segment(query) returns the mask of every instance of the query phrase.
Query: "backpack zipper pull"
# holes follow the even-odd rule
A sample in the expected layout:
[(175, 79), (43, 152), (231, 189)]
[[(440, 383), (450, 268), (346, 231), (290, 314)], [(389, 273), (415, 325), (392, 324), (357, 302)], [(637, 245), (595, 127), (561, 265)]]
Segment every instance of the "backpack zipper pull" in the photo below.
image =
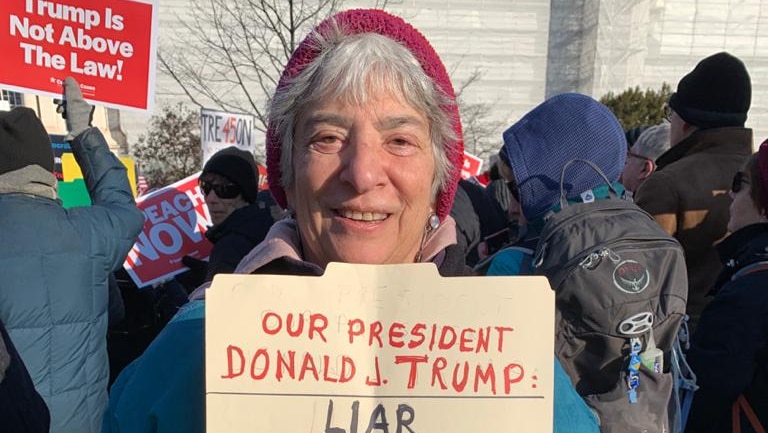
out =
[(602, 256), (602, 251), (598, 251), (589, 254), (580, 262), (578, 266), (584, 269), (591, 270), (598, 266), (601, 260)]
[(629, 389), (628, 392), (628, 397), (630, 404), (634, 404), (638, 402), (637, 390), (640, 381), (639, 370), (641, 362), (640, 352), (642, 349), (642, 343), (639, 337), (633, 337), (629, 339), (630, 345), (630, 356), (628, 366), (628, 371), (627, 384)]

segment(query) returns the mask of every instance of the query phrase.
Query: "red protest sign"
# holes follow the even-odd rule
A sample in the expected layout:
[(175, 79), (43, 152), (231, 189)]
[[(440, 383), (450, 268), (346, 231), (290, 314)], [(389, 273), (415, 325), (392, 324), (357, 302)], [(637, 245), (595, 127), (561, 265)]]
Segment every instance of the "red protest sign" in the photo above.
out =
[(84, 98), (108, 107), (151, 112), (154, 91), (157, 8), (157, 0), (111, 0), (103, 2), (88, 0), (5, 0), (0, 3), (0, 50), (3, 54), (3, 66), (0, 70), (0, 85), (9, 89), (58, 97), (62, 92), (61, 82), (68, 75), (79, 81)]
[(257, 165), (259, 176), (259, 180), (258, 189), (261, 190), (268, 190), (269, 188), (268, 180), (267, 175), (267, 167), (260, 164)]
[(482, 159), (475, 156), (464, 151), (464, 159), (463, 166), (461, 171), (461, 175), (463, 179), (467, 179), (473, 176), (477, 176), (481, 173)]
[(180, 262), (183, 256), (188, 255), (201, 259), (208, 258), (212, 246), (203, 234), (211, 223), (211, 218), (198, 184), (199, 172), (173, 184), (140, 198), (137, 205), (145, 215), (144, 227), (135, 244), (129, 253), (124, 266), (138, 287), (143, 287), (171, 277), (188, 269)]

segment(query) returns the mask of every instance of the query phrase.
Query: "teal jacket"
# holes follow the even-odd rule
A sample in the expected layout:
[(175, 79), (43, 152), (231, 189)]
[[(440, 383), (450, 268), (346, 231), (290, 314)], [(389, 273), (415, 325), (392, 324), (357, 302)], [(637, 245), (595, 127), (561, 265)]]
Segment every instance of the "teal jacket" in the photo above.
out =
[(3, 190), (0, 198), (0, 317), (29, 372), (36, 389), (51, 410), (51, 433), (86, 433), (99, 431), (101, 418), (107, 404), (108, 362), (106, 343), (109, 274), (121, 265), (143, 225), (143, 215), (135, 205), (123, 164), (110, 152), (104, 138), (98, 129), (90, 128), (74, 139), (71, 145), (93, 203), (90, 207), (63, 208), (59, 201), (33, 194)]
[(205, 433), (204, 323), (204, 300), (187, 302), (179, 311), (141, 356), (122, 371), (110, 390), (109, 406), (103, 421), (103, 433)]

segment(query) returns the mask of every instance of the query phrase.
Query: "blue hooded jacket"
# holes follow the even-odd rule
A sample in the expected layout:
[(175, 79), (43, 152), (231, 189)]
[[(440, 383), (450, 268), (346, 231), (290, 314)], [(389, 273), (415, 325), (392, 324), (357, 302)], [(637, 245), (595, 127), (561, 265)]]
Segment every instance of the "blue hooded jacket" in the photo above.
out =
[[(617, 182), (623, 169), (626, 156), (626, 139), (620, 124), (608, 108), (588, 96), (574, 93), (566, 93), (552, 97), (532, 110), (503, 133), (504, 145), (500, 153), (505, 162), (511, 167), (519, 190), (522, 210), (527, 220), (524, 239), (518, 245), (499, 251), (491, 261), (486, 275), (529, 275), (533, 273), (532, 255), (546, 215), (559, 209), (561, 193), (561, 178), (568, 202), (608, 198), (611, 190), (605, 179), (589, 165), (581, 163), (571, 164), (563, 175), (563, 168), (569, 161), (577, 159), (591, 161), (604, 173), (616, 193), (623, 196), (624, 188)], [(567, 375), (556, 359), (554, 432), (598, 432), (599, 428), (593, 414), (573, 387)]]
[[(617, 182), (625, 165), (626, 153), (626, 138), (619, 122), (607, 107), (586, 95), (574, 93), (564, 93), (552, 97), (536, 107), (503, 133), (504, 144), (501, 155), (512, 170), (519, 189), (521, 206), (527, 221), (533, 221), (543, 216), (559, 201), (561, 172), (567, 162), (576, 159), (588, 160), (597, 165), (611, 182)], [(580, 193), (606, 185), (605, 180), (587, 164), (571, 164), (565, 174), (564, 188), (568, 199), (579, 199)]]

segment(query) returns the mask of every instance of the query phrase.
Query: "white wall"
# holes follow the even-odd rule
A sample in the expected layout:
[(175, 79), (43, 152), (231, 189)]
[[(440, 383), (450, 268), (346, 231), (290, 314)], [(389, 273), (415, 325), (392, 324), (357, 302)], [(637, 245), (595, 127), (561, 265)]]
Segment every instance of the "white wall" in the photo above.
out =
[[(478, 67), (485, 73), (483, 80), (470, 88), (465, 94), (467, 101), (492, 103), (494, 119), (509, 125), (551, 94), (561, 91), (581, 91), (597, 98), (610, 91), (619, 92), (629, 87), (660, 88), (664, 81), (675, 87), (679, 78), (692, 69), (702, 57), (726, 49), (745, 61), (753, 80), (753, 101), (747, 126), (754, 128), (756, 144), (768, 136), (768, 78), (768, 35), (768, 3), (759, 0), (402, 0), (390, 3), (389, 10), (410, 22), (430, 40), (448, 68), (456, 88)], [(184, 17), (189, 0), (161, 0), (160, 5), (160, 45), (166, 44), (181, 27), (178, 17)], [(168, 76), (157, 74), (157, 107), (186, 100), (181, 91)], [(148, 116), (123, 113), (122, 118), (130, 143), (145, 130)], [(346, 3), (349, 7), (369, 7), (373, 0), (351, 0)], [(573, 41), (574, 35), (581, 35), (583, 40)], [(563, 55), (565, 47), (573, 51)], [(562, 9), (570, 5), (574, 10)], [(568, 46), (578, 42), (577, 48)]]

